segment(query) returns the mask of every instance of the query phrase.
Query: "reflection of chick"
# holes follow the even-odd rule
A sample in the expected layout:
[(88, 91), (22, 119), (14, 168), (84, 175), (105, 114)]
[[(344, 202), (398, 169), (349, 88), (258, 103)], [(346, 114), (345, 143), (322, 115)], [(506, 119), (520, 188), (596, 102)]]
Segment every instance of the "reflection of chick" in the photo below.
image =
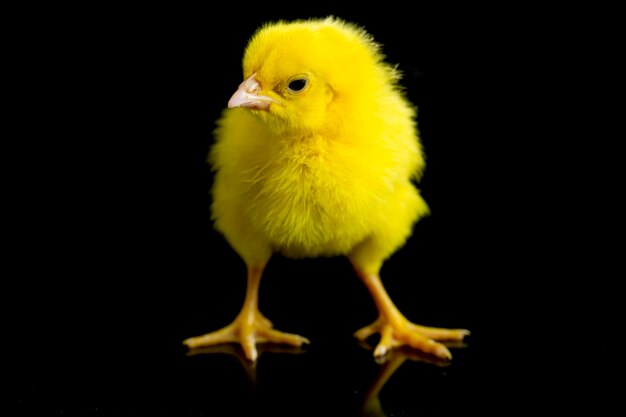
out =
[[(441, 358), (411, 349), (406, 345), (388, 352), (385, 356), (377, 357), (376, 360), (380, 366), (378, 374), (365, 393), (359, 415), (363, 417), (387, 417), (382, 407), (379, 396), (380, 392), (388, 381), (400, 367), (404, 364), (407, 359), (416, 362), (420, 362), (442, 367), (448, 366), (451, 363), (445, 358)], [(445, 345), (449, 347), (463, 348), (467, 346), (461, 341), (455, 341), (453, 342), (445, 342)], [(359, 342), (366, 349), (372, 350), (372, 346), (366, 342)]]
[(449, 363), (444, 359), (430, 358), (424, 355), (415, 354), (415, 352), (404, 351), (404, 347), (393, 351), (388, 354), (381, 365), (378, 375), (365, 393), (364, 400), (359, 415), (363, 417), (387, 417), (387, 415), (383, 410), (380, 400), (379, 395), (387, 382), (391, 377), (404, 363), (408, 359), (419, 362), (424, 362), (440, 366), (445, 366)]
[(334, 18), (265, 25), (248, 43), (243, 62), (244, 80), (230, 100), (216, 131), (216, 142), (210, 153), (210, 160), (216, 173), (212, 209), (215, 225), (248, 266), (248, 288), (243, 308), (233, 323), (218, 331), (185, 340), (190, 348), (238, 341), (250, 360), (257, 359), (256, 342), (274, 342), (298, 346), (309, 341), (305, 337), (276, 331), (258, 309), (258, 289), (264, 268), (274, 251), (293, 258), (346, 255), (372, 295), (379, 312), (378, 320), (354, 334), (359, 340), (380, 332), (381, 339), (373, 354), (381, 357), (391, 348), (407, 345), (442, 358), (450, 358), (449, 349), (434, 340), (460, 340), (470, 332), (460, 329), (452, 330), (419, 326), (409, 322), (396, 308), (381, 283), (379, 271), (384, 261), (404, 244), (417, 220), (429, 210), (411, 181), (419, 178), (424, 165), (414, 120), (414, 109), (399, 91), (397, 70), (385, 63), (377, 45), (362, 29)]

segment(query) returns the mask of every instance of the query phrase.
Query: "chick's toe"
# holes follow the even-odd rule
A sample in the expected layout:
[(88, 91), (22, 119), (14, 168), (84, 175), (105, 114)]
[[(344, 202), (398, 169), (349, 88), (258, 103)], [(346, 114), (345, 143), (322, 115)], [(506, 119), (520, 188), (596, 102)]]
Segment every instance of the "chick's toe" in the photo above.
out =
[(241, 346), (247, 359), (254, 362), (258, 356), (256, 345), (259, 343), (270, 343), (285, 344), (296, 347), (311, 343), (307, 338), (294, 334), (283, 332), (273, 329), (271, 323), (260, 314), (254, 314), (251, 318), (241, 314), (229, 325), (219, 330), (199, 336), (186, 339), (183, 343), (191, 349), (228, 343), (239, 343)]
[(379, 342), (374, 351), (374, 356), (379, 357), (383, 356), (392, 349), (402, 346), (407, 346), (438, 357), (442, 359), (451, 359), (452, 355), (446, 346), (438, 342), (443, 341), (461, 341), (465, 336), (470, 334), (469, 330), (461, 329), (450, 329), (430, 327), (418, 325), (412, 323), (403, 317), (392, 320), (380, 317), (375, 322), (358, 330), (354, 335), (359, 340), (364, 341), (375, 333), (379, 333), (381, 337)]

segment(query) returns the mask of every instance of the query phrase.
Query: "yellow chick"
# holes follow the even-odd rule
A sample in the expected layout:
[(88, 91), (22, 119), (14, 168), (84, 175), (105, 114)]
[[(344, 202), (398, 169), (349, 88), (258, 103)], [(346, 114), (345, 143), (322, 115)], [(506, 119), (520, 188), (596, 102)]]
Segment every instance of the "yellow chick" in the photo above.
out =
[(222, 329), (183, 341), (190, 348), (227, 343), (240, 343), (247, 358), (253, 361), (257, 358), (256, 343), (269, 342), (299, 346), (310, 341), (301, 336), (277, 331), (258, 309), (258, 292), (263, 270), (274, 252), (293, 258), (346, 255), (371, 294), (380, 315), (375, 322), (357, 331), (355, 335), (361, 341), (378, 332), (381, 337), (373, 355), (380, 357), (393, 348), (406, 345), (441, 358), (452, 358), (449, 350), (438, 341), (463, 339), (470, 332), (463, 329), (442, 329), (413, 324), (401, 314), (384, 289), (379, 274), (383, 262), (401, 247), (410, 236), (415, 222), (428, 213), (428, 207), (413, 183), (421, 177), (424, 161), (416, 127), (415, 110), (400, 91), (398, 70), (385, 62), (379, 46), (364, 29), (335, 17), (268, 24), (258, 29), (247, 45), (243, 60), (243, 81), (230, 100), (219, 122), (209, 160), (215, 172), (212, 194), (212, 216), (215, 226), (248, 266), (247, 290), (243, 308), (233, 322)]

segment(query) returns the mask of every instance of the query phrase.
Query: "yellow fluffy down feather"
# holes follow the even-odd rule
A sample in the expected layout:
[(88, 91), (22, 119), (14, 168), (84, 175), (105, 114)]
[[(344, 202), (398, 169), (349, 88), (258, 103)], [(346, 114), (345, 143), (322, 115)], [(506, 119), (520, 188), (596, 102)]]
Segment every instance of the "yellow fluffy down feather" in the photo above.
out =
[(409, 322), (397, 309), (383, 287), (379, 274), (382, 263), (405, 243), (418, 219), (428, 213), (428, 208), (414, 184), (425, 166), (416, 126), (416, 108), (407, 101), (398, 84), (399, 75), (396, 69), (385, 62), (379, 46), (362, 28), (335, 18), (269, 23), (259, 29), (250, 40), (243, 58), (243, 80), (219, 121), (209, 159), (215, 173), (212, 195), (212, 215), (215, 225), (248, 266), (248, 284), (244, 306), (233, 322), (220, 330), (185, 340), (189, 348), (233, 342), (240, 343), (247, 358), (254, 361), (257, 356), (256, 343), (273, 342), (297, 346), (310, 342), (304, 337), (277, 331), (258, 309), (258, 291), (263, 270), (274, 252), (295, 258), (346, 255), (372, 296), (379, 313), (377, 321), (354, 333), (362, 341), (377, 332), (382, 335), (373, 355), (382, 356), (391, 348), (407, 345), (443, 359), (451, 358), (449, 350), (437, 341), (462, 339), (469, 331), (462, 329), (445, 329), (420, 326)]
[[(410, 180), (418, 178), (424, 165), (415, 123), (415, 109), (405, 98), (398, 87), (399, 73), (385, 62), (379, 47), (368, 34), (356, 26), (333, 19), (266, 25), (256, 33), (247, 47), (243, 61), (244, 79), (255, 73), (265, 95), (275, 99), (281, 104), (272, 104), (268, 111), (239, 108), (226, 110), (220, 121), (210, 159), (216, 173), (213, 191), (213, 216), (217, 228), (248, 264), (266, 261), (274, 251), (290, 257), (314, 257), (326, 255), (348, 255), (370, 270), (376, 271), (385, 259), (403, 244), (411, 232), (413, 223), (428, 211), (427, 206)], [(293, 93), (288, 88), (288, 82), (295, 77), (305, 77), (309, 81), (304, 91)]]

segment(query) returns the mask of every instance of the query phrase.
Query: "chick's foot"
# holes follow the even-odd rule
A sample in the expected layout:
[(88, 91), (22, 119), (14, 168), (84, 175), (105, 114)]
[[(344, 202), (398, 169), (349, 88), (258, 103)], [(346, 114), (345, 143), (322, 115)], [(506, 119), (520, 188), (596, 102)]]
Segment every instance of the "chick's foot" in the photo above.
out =
[(230, 324), (219, 330), (199, 336), (186, 339), (183, 343), (191, 349), (196, 348), (228, 343), (239, 343), (241, 346), (247, 359), (251, 361), (255, 361), (258, 355), (256, 347), (256, 343), (270, 343), (285, 344), (297, 347), (311, 343), (308, 339), (299, 335), (281, 332), (273, 329), (272, 323), (257, 310), (253, 312), (242, 311), (236, 319)]
[(430, 327), (423, 326), (412, 323), (402, 316), (389, 319), (381, 316), (373, 323), (358, 330), (354, 335), (359, 340), (364, 341), (372, 335), (376, 333), (380, 333), (381, 338), (374, 352), (374, 357), (382, 357), (390, 350), (402, 346), (407, 346), (435, 356), (444, 359), (450, 359), (453, 357), (447, 347), (437, 341), (461, 341), (465, 336), (471, 333), (465, 329), (450, 329)]

